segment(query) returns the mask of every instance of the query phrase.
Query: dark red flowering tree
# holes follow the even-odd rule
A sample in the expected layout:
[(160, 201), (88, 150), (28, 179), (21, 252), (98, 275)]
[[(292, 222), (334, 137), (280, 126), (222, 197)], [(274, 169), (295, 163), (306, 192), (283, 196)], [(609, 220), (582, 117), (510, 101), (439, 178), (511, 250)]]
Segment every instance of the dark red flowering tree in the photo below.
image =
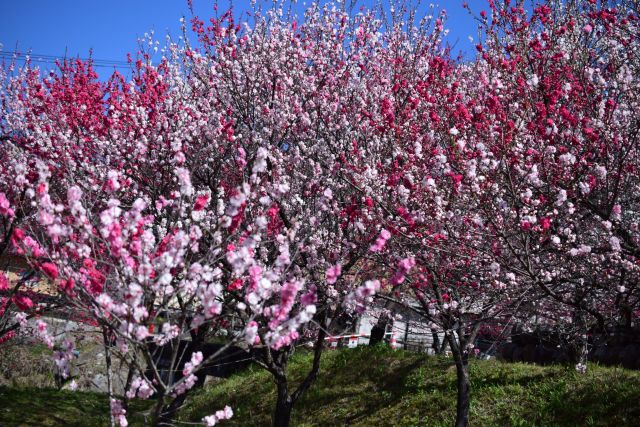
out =
[(578, 338), (590, 331), (605, 333), (621, 325), (628, 327), (637, 318), (640, 299), (637, 286), (637, 212), (638, 123), (637, 119), (638, 99), (637, 15), (631, 9), (593, 2), (570, 4), (548, 2), (535, 8), (531, 16), (527, 16), (521, 4), (492, 10), (493, 20), (485, 20), (486, 40), (479, 47), (484, 88), (478, 93), (478, 101), (490, 106), (496, 121), (494, 151), (501, 159), (496, 180), (502, 193), (487, 210), (486, 218), (500, 226), (497, 243), (500, 248), (497, 262), (517, 276), (518, 280), (536, 287), (541, 295), (558, 303), (556, 312), (546, 303), (533, 311), (538, 321), (578, 330)]
[[(378, 180), (378, 215), (386, 230), (380, 234), (380, 261), (390, 269), (389, 291), (383, 298), (404, 303), (444, 330), (458, 368), (458, 425), (467, 425), (469, 401), (468, 359), (478, 329), (488, 321), (510, 321), (516, 315), (530, 328), (546, 323), (552, 327), (577, 331), (581, 337), (594, 327), (604, 330), (620, 322), (630, 325), (637, 313), (635, 238), (635, 198), (637, 159), (637, 93), (635, 45), (637, 41), (636, 16), (628, 10), (548, 1), (526, 15), (523, 2), (490, 3), (490, 11), (479, 14), (483, 42), (478, 45), (478, 59), (458, 65), (445, 58), (433, 58), (416, 78), (419, 61), (406, 52), (395, 59), (387, 80), (388, 94), (378, 106), (371, 104), (380, 143), (376, 155), (369, 157), (372, 189)], [(624, 210), (629, 211), (628, 223), (622, 225)]]
[[(30, 183), (38, 173), (38, 164), (51, 172), (54, 191), (64, 191), (65, 184), (92, 171), (97, 142), (89, 138), (84, 130), (88, 126), (101, 127), (104, 93), (91, 64), (70, 61), (59, 64), (60, 72), (44, 79), (28, 64), (18, 70), (15, 64), (8, 64), (1, 71), (2, 90), (0, 94), (1, 121), (0, 126), (0, 156), (3, 166), (0, 176), (0, 266), (3, 271), (24, 267), (24, 251), (12, 244), (24, 237), (24, 229), (37, 228), (36, 207), (33, 201), (34, 188)], [(11, 336), (32, 317), (49, 311), (60, 304), (55, 292), (46, 285), (48, 277), (40, 271), (37, 261), (32, 267), (16, 272), (13, 281), (0, 272), (0, 290), (2, 294), (0, 330), (0, 339), (6, 339)], [(42, 255), (34, 236), (24, 241), (36, 259)], [(15, 71), (13, 75), (6, 74)]]

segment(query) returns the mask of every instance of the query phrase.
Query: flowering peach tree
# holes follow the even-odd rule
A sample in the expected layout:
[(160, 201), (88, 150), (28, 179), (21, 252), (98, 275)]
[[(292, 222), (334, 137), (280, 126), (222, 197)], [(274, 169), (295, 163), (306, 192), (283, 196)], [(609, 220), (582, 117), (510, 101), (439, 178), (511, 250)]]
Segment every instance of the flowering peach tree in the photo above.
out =
[[(11, 246), (54, 284), (72, 309), (94, 319), (103, 334), (107, 359), (118, 358), (129, 367), (125, 396), (116, 397), (109, 383), (113, 423), (126, 424), (126, 399), (156, 397), (153, 423), (168, 422), (196, 382), (199, 370), (225, 350), (204, 358), (201, 349), (207, 332), (220, 331), (233, 319), (236, 326), (228, 343), (255, 347), (254, 359), (274, 376), (279, 391), (274, 423), (288, 425), (292, 407), (317, 377), (326, 330), (345, 313), (366, 307), (378, 286), (374, 279), (359, 286), (362, 274), (361, 262), (377, 234), (369, 230), (368, 203), (358, 190), (354, 177), (359, 173), (346, 161), (358, 148), (361, 100), (368, 95), (363, 75), (357, 72), (360, 62), (375, 64), (375, 46), (383, 46), (372, 14), (356, 18), (331, 6), (309, 8), (300, 27), (279, 17), (278, 9), (256, 17), (254, 28), (236, 24), (230, 10), (207, 28), (195, 17), (192, 24), (202, 46), (168, 44), (163, 61), (155, 67), (143, 58), (132, 64), (133, 78), (129, 82), (116, 73), (105, 84), (97, 81), (89, 63), (62, 64), (60, 72), (45, 79), (28, 66), (16, 77), (16, 89), (5, 94), (12, 110), (5, 133), (21, 135), (4, 145), (31, 159), (29, 174), (24, 180), (26, 204), (32, 208), (29, 224), (12, 224)], [(290, 391), (285, 367), (297, 344), (312, 340), (316, 356), (307, 378)], [(164, 345), (173, 349), (169, 377), (164, 376), (153, 353)], [(67, 374), (74, 343), (65, 342), (56, 356), (63, 374)], [(176, 342), (187, 335), (192, 339), (188, 355)], [(38, 333), (51, 345), (53, 340), (42, 321)], [(232, 413), (224, 411), (203, 421), (210, 425)]]
[[(593, 1), (581, 6), (548, 1), (527, 14), (523, 2), (489, 2), (489, 11), (478, 15), (482, 38), (475, 61), (457, 64), (444, 57), (426, 58), (404, 50), (395, 60), (386, 81), (386, 98), (369, 106), (376, 129), (377, 151), (368, 158), (369, 183), (384, 229), (372, 249), (388, 272), (387, 291), (380, 298), (404, 304), (444, 331), (458, 371), (458, 425), (468, 424), (469, 387), (467, 362), (478, 330), (488, 322), (518, 320), (533, 328), (544, 324), (570, 332), (583, 341), (588, 331), (609, 332), (617, 325), (630, 325), (638, 315), (635, 203), (637, 158), (637, 57), (630, 47), (637, 43), (637, 16), (630, 10), (597, 6)], [(587, 347), (582, 346), (578, 368), (583, 371)]]

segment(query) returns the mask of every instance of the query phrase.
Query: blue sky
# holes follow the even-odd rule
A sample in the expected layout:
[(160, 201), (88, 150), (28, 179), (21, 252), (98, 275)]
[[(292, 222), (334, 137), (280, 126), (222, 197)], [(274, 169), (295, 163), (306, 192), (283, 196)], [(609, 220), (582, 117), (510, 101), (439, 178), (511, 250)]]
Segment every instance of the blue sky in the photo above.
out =
[[(167, 31), (176, 36), (180, 35), (179, 20), (181, 16), (191, 16), (185, 0), (111, 0), (107, 1), (71, 0), (1, 0), (0, 5), (0, 42), (3, 46), (2, 52), (13, 52), (17, 46), (18, 51), (62, 57), (66, 54), (72, 57), (87, 57), (92, 48), (94, 58), (121, 66), (128, 52), (134, 54), (137, 49), (137, 39), (152, 29), (162, 44)], [(446, 27), (450, 30), (449, 40), (452, 44), (457, 41), (456, 50), (472, 51), (468, 36), (477, 34), (476, 24), (462, 7), (463, 0), (442, 0), (435, 3), (448, 10), (449, 19)], [(212, 16), (212, 0), (193, 0), (194, 10), (201, 18)], [(469, 0), (476, 13), (486, 4), (485, 0)], [(247, 9), (248, 0), (238, 0), (233, 3), (236, 10)], [(113, 66), (97, 68), (101, 75), (112, 70)], [(372, 4), (372, 0), (364, 0), (362, 4)], [(52, 66), (41, 62), (41, 67), (46, 68)]]

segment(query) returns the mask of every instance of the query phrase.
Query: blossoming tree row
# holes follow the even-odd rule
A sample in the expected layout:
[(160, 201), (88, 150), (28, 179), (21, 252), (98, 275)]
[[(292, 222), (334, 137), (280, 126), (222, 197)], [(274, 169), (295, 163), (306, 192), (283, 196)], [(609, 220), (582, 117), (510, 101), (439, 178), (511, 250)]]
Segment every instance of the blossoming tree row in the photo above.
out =
[[(632, 6), (547, 1), (526, 12), (524, 1), (493, 1), (476, 17), (481, 35), (475, 60), (455, 60), (442, 41), (446, 15), (418, 17), (408, 4), (396, 4), (389, 10), (352, 10), (342, 3), (309, 6), (299, 18), (279, 7), (255, 10), (240, 22), (231, 9), (205, 22), (193, 17), (190, 24), (197, 42), (169, 42), (155, 65), (144, 48), (131, 64), (131, 78), (115, 73), (107, 80), (99, 80), (90, 62), (66, 61), (46, 77), (29, 64), (2, 75), (0, 138), (0, 255), (19, 254), (57, 289), (57, 301), (95, 322), (103, 337), (107, 357), (123, 361), (129, 370), (124, 396), (110, 392), (113, 424), (126, 425), (127, 399), (155, 397), (152, 423), (170, 423), (201, 372), (233, 343), (251, 347), (253, 360), (272, 374), (278, 391), (273, 425), (289, 426), (292, 408), (319, 375), (324, 337), (347, 317), (364, 311), (374, 297), (408, 306), (445, 333), (458, 373), (457, 425), (468, 425), (470, 396), (469, 361), (479, 329), (497, 319), (575, 327), (581, 332), (631, 324), (639, 315), (638, 260), (638, 96), (639, 92), (638, 17)], [(34, 303), (24, 279), (13, 283), (0, 273), (0, 341), (49, 306)], [(293, 384), (287, 374), (288, 359), (303, 342), (313, 346), (314, 361), (303, 381)], [(40, 321), (36, 333), (56, 350), (57, 365), (67, 375), (74, 342), (57, 343)], [(204, 357), (206, 337), (228, 327), (230, 321), (237, 327), (225, 347)], [(163, 375), (155, 356), (159, 347), (171, 348), (169, 376)], [(202, 419), (208, 426), (233, 416), (231, 407)], [(188, 349), (175, 344), (188, 334)]]

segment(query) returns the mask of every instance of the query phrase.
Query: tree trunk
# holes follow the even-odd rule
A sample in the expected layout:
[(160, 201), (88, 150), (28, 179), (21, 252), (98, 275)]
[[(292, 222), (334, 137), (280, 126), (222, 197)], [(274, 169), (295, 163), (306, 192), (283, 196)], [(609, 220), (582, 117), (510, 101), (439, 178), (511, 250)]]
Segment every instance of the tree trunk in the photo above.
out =
[(448, 343), (446, 339), (444, 339), (441, 344), (440, 347), (438, 354), (444, 354), (446, 350)]
[(374, 346), (380, 343), (384, 340), (386, 329), (389, 320), (385, 317), (379, 319), (377, 323), (373, 327), (370, 334), (369, 346)]
[(159, 415), (154, 422), (154, 426), (167, 426), (174, 425), (173, 422), (179, 410), (182, 406), (186, 398), (188, 393), (186, 392), (178, 396), (168, 403), (162, 406)]
[(157, 427), (162, 425), (163, 421), (162, 416), (162, 412), (165, 405), (165, 399), (164, 392), (158, 394), (151, 416), (151, 423), (150, 423), (152, 427)]
[(433, 343), (432, 344), (432, 348), (435, 354), (440, 354), (442, 353), (442, 349), (440, 347), (440, 341), (437, 329), (431, 329)]
[(288, 392), (288, 386), (286, 380), (278, 380), (277, 385), (277, 395), (276, 408), (273, 421), (273, 427), (289, 427), (290, 423), (292, 408), (292, 399)]
[(466, 340), (459, 341), (459, 338), (450, 332), (446, 334), (446, 340), (449, 344), (456, 366), (457, 384), (457, 395), (456, 418), (455, 427), (467, 427), (469, 423), (470, 399), (470, 389), (471, 387), (469, 373), (469, 361)]
[(110, 349), (110, 345), (108, 337), (108, 331), (103, 327), (103, 340), (105, 352), (105, 358), (107, 373), (107, 384), (110, 413), (110, 427), (116, 427), (115, 419), (112, 409), (111, 411), (113, 395), (112, 373), (111, 360)]
[(457, 386), (457, 397), (456, 420), (455, 427), (466, 427), (469, 423), (470, 399), (470, 388), (469, 367), (466, 355), (463, 355), (460, 363), (456, 362)]

